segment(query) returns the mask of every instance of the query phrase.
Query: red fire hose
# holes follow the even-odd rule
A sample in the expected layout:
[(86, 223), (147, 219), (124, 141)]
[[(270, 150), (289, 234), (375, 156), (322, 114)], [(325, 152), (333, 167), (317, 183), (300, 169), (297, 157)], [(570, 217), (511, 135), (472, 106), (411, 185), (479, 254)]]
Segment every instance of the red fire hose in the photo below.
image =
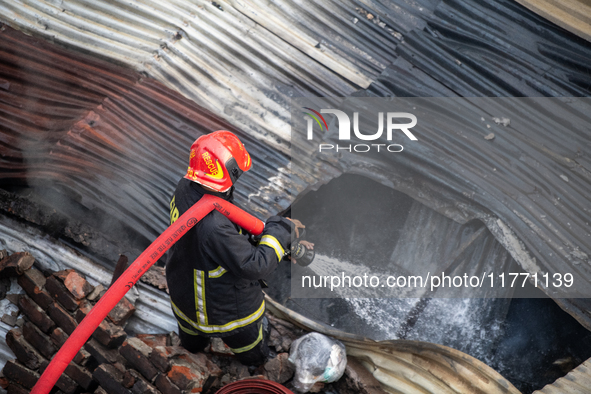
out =
[(88, 314), (80, 323), (51, 361), (32, 390), (30, 394), (48, 394), (65, 369), (84, 344), (112, 309), (133, 286), (146, 271), (177, 241), (191, 228), (211, 211), (216, 209), (248, 232), (255, 235), (261, 234), (264, 228), (263, 222), (223, 199), (210, 195), (205, 195), (160, 235), (130, 266), (106, 292)]
[(260, 379), (246, 379), (234, 382), (226, 385), (216, 392), (215, 394), (294, 394), (293, 392), (282, 385), (273, 381)]

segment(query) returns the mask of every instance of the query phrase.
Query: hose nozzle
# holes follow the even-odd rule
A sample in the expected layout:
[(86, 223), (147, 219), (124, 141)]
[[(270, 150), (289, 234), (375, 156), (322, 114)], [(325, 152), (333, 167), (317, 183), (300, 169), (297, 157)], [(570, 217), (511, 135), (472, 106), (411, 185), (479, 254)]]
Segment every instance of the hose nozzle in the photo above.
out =
[(315, 256), (315, 252), (313, 249), (309, 249), (305, 246), (298, 241), (300, 240), (295, 240), (291, 246), (291, 255), (292, 259), (296, 260), (296, 264), (304, 267), (310, 265), (313, 261)]

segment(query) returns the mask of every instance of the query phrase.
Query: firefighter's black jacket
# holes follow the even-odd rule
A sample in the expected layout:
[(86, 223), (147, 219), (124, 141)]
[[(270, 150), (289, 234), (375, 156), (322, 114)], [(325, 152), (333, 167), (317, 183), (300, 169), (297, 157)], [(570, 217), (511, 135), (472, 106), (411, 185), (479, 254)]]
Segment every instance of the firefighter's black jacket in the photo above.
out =
[[(242, 328), (261, 319), (265, 309), (262, 291), (259, 282), (273, 272), (284, 255), (284, 251), (288, 251), (291, 243), (291, 221), (276, 216), (268, 219), (259, 246), (252, 245), (241, 229), (222, 214), (215, 210), (207, 215), (183, 236), (170, 250), (166, 266), (166, 274), (172, 307), (181, 329), (189, 334), (221, 337), (237, 333)], [(183, 178), (178, 185), (171, 202), (171, 221), (175, 220), (192, 206), (205, 194), (212, 194), (231, 201), (231, 197), (221, 193), (208, 192), (199, 185)]]

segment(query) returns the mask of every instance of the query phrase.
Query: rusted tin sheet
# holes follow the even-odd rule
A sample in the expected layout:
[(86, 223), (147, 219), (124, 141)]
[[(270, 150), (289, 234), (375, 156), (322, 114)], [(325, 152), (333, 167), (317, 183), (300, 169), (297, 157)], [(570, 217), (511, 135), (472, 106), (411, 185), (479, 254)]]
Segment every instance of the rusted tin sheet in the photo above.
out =
[[(172, 191), (186, 170), (189, 146), (199, 136), (217, 129), (227, 129), (239, 135), (253, 156), (254, 166), (240, 181), (241, 187), (236, 194), (237, 200), (250, 210), (264, 215), (281, 208), (262, 188), (266, 186), (269, 178), (279, 176), (277, 169), (288, 165), (287, 157), (271, 151), (263, 144), (162, 84), (126, 68), (66, 50), (6, 27), (0, 34), (0, 141), (0, 177), (5, 185), (26, 183), (36, 191), (57, 187), (87, 210), (103, 212), (106, 218), (116, 218), (149, 241), (166, 228), (165, 214)], [(45, 201), (49, 206), (67, 211), (62, 201)]]
[[(481, 86), (482, 90), (472, 90), (467, 94), (495, 96), (505, 90), (512, 94), (522, 89), (529, 95), (536, 91), (551, 95), (561, 94), (559, 90), (549, 89), (538, 81), (562, 84), (554, 78), (556, 71), (553, 65), (538, 67), (537, 50), (553, 60), (568, 62), (571, 52), (556, 41), (555, 28), (536, 15), (511, 2), (428, 1), (297, 1), (221, 0), (217, 2), (178, 0), (164, 2), (147, 0), (130, 3), (122, 0), (110, 1), (65, 0), (57, 2), (46, 0), (19, 1), (1, 0), (0, 19), (12, 26), (61, 44), (121, 62), (149, 75), (272, 146), (287, 151), (289, 142), (289, 98), (300, 95), (345, 96), (360, 88), (367, 88), (386, 67), (405, 55), (405, 44), (416, 39), (414, 35), (419, 32), (433, 38), (453, 38), (458, 26), (466, 25), (472, 34), (469, 40), (451, 48), (435, 61), (420, 50), (410, 56), (425, 63), (400, 72), (420, 75), (432, 65), (443, 69), (431, 76), (448, 87), (457, 79), (467, 81), (463, 70), (471, 64), (463, 59), (466, 53), (493, 50), (471, 80)], [(586, 15), (583, 4), (572, 1), (566, 3), (546, 2), (576, 11), (584, 23)], [(472, 46), (472, 38), (487, 36), (484, 45)], [(519, 34), (518, 29), (530, 31), (539, 41), (530, 41), (531, 34)], [(567, 84), (578, 82), (571, 78)], [(401, 60), (401, 68), (408, 64)], [(408, 84), (408, 79), (397, 90)]]
[[(412, 26), (412, 20), (400, 26), (400, 17), (386, 6), (381, 6), (384, 22), (377, 14), (369, 20), (363, 5), (352, 1), (311, 4), (307, 2), (283, 2), (273, 6), (261, 1), (191, 1), (187, 0), (161, 1), (108, 1), (65, 0), (58, 2), (43, 0), (19, 2), (4, 0), (0, 2), (0, 19), (12, 26), (48, 40), (123, 63), (154, 78), (269, 144), (286, 151), (289, 139), (289, 98), (303, 94), (342, 96), (369, 85), (395, 57), (395, 49), (402, 35), (396, 29)], [(423, 22), (406, 11), (415, 24)]]

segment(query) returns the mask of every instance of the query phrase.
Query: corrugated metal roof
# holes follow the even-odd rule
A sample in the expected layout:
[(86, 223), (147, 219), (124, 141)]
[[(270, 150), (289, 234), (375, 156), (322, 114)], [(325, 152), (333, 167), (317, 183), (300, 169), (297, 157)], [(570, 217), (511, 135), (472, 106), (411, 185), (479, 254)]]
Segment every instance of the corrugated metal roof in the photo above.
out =
[[(240, 179), (241, 188), (236, 192), (237, 201), (252, 211), (267, 215), (288, 203), (279, 204), (265, 190), (269, 178), (282, 176), (278, 169), (288, 165), (288, 157), (270, 150), (263, 144), (156, 81), (142, 77), (134, 71), (68, 51), (32, 38), (6, 27), (0, 35), (0, 77), (2, 81), (0, 92), (0, 135), (3, 140), (0, 175), (4, 183), (25, 182), (41, 190), (57, 185), (88, 209), (101, 211), (114, 218), (123, 218), (123, 222), (149, 240), (164, 230), (166, 223), (159, 214), (165, 211), (176, 182), (184, 175), (190, 144), (200, 135), (219, 129), (228, 129), (239, 135), (253, 156), (254, 168)], [(60, 207), (60, 201), (44, 201), (50, 205)]]
[[(261, 1), (219, 1), (215, 7), (210, 1), (177, 0), (164, 2), (146, 0), (130, 3), (125, 1), (95, 2), (80, 0), (54, 2), (40, 0), (24, 1), (0, 1), (0, 18), (12, 26), (53, 41), (123, 63), (149, 75), (241, 128), (275, 146), (285, 150), (289, 137), (289, 98), (297, 94), (340, 96), (349, 94), (360, 87), (366, 87), (392, 61), (398, 41), (393, 33), (356, 12), (364, 4), (351, 1), (311, 4), (307, 2), (279, 3), (273, 6)], [(384, 20), (393, 23), (405, 8), (382, 6)], [(407, 10), (409, 22), (392, 26), (406, 27), (423, 23)], [(358, 24), (353, 21), (356, 16), (360, 16)], [(385, 13), (389, 11), (393, 14), (389, 19)]]
[(428, 97), (440, 96), (487, 97), (588, 96), (591, 91), (590, 63), (591, 55), (591, 44), (561, 29), (511, 1), (492, 1), (474, 2), (462, 0), (447, 0), (441, 2), (427, 22), (428, 26), (423, 30), (415, 30), (404, 36), (404, 43), (397, 47), (398, 58), (368, 90), (377, 95), (416, 96)]
[[(246, 182), (246, 192), (240, 196), (250, 209), (263, 215), (289, 204), (291, 196), (354, 168), (339, 168), (332, 163), (314, 163), (308, 156), (289, 169), (285, 155), (270, 152), (268, 145), (285, 151), (290, 137), (286, 107), (290, 97), (298, 95), (346, 95), (368, 83), (387, 67), (365, 94), (409, 96), (589, 96), (591, 45), (552, 25), (512, 1), (473, 2), (457, 0), (420, 4), (397, 2), (323, 2), (310, 6), (304, 3), (263, 10), (257, 15), (246, 15), (245, 4), (258, 7), (258, 3), (220, 2), (223, 11), (206, 2), (59, 2), (1, 0), (1, 17), (12, 25), (56, 42), (135, 67), (210, 109), (250, 135), (266, 144), (251, 144), (264, 168)], [(486, 224), (521, 264), (529, 269), (578, 269), (590, 251), (583, 238), (589, 231), (585, 224), (590, 165), (583, 148), (589, 143), (589, 134), (560, 135), (542, 124), (537, 134), (509, 135), (510, 130), (499, 129), (494, 143), (486, 143), (479, 134), (465, 144), (462, 136), (452, 134), (448, 140), (457, 144), (450, 150), (434, 133), (427, 138), (442, 144), (419, 152), (407, 162), (382, 163), (381, 171), (393, 164), (415, 176), (425, 175), (442, 193), (425, 196), (412, 184), (387, 171), (379, 178), (435, 208), (455, 207), (445, 214), (461, 221), (469, 217), (486, 217), (492, 211), (498, 218)], [(165, 223), (157, 218), (165, 214), (166, 184), (155, 185), (154, 177), (169, 175), (175, 166), (160, 171), (160, 163), (176, 163), (173, 148), (156, 165), (135, 157), (137, 171), (146, 179), (115, 192), (119, 202), (104, 193), (127, 180), (99, 172), (113, 167), (118, 145), (127, 153), (142, 133), (163, 133), (150, 125), (142, 126), (141, 106), (147, 104), (166, 130), (199, 127), (180, 109), (162, 113), (154, 99), (176, 103), (180, 99), (160, 86), (151, 91), (152, 82), (135, 82), (127, 70), (121, 80), (131, 78), (128, 97), (113, 94), (118, 90), (99, 81), (94, 89), (91, 84), (101, 67), (93, 69), (92, 79), (79, 79), (92, 111), (78, 109), (71, 84), (44, 84), (45, 97), (59, 96), (52, 114), (25, 124), (30, 134), (21, 134), (18, 118), (2, 115), (11, 132), (3, 134), (3, 145), (15, 153), (10, 165), (16, 178), (33, 164), (33, 176), (47, 174), (42, 162), (23, 162), (16, 145), (30, 147), (38, 143), (39, 130), (71, 130), (55, 148), (62, 158), (81, 158), (98, 147), (115, 148), (111, 156), (91, 158), (101, 164), (86, 171), (69, 167), (70, 178), (58, 178), (92, 205), (103, 207), (102, 197), (118, 207), (109, 214), (130, 219), (140, 230), (153, 235)], [(562, 300), (560, 304), (589, 328), (591, 325), (584, 301)], [(41, 45), (19, 56), (42, 66), (33, 72), (41, 74), (55, 64), (34, 56), (44, 50)], [(184, 168), (184, 149), (197, 135), (191, 130), (179, 138), (179, 172)], [(498, 162), (504, 176), (480, 177), (486, 170), (486, 154)], [(293, 28), (294, 37), (271, 26), (279, 14), (294, 23), (282, 25), (284, 30)], [(141, 134), (127, 135), (114, 119), (136, 124)], [(432, 152), (452, 152), (457, 156), (440, 164)], [(469, 182), (453, 176), (448, 170), (452, 168), (465, 171)], [(367, 18), (367, 12), (387, 21), (384, 28)], [(211, 113), (203, 116), (209, 126), (222, 124)], [(544, 183), (541, 195), (531, 196), (529, 187)], [(19, 46), (6, 46), (2, 55), (10, 59)], [(37, 99), (25, 102), (33, 110), (48, 103)], [(555, 189), (563, 202), (555, 204), (546, 189)], [(138, 205), (155, 219), (134, 216)], [(95, 113), (99, 113), (100, 133), (90, 124)], [(17, 82), (18, 74), (11, 73), (3, 88)], [(183, 108), (206, 113), (185, 100)], [(403, 33), (401, 41), (385, 27)], [(411, 163), (424, 165), (417, 171), (410, 171)], [(551, 212), (556, 215), (541, 221), (543, 212)], [(551, 260), (548, 253), (558, 252), (559, 259)], [(27, 96), (30, 90), (23, 85), (21, 94)], [(568, 173), (568, 184), (558, 175)], [(328, 11), (339, 10), (331, 20)], [(107, 130), (117, 130), (106, 140)], [(433, 166), (443, 170), (433, 176)], [(286, 173), (295, 174), (290, 184)], [(546, 171), (540, 174), (536, 162)], [(130, 200), (142, 196), (134, 205)]]
[[(591, 262), (591, 212), (588, 198), (591, 194), (591, 164), (585, 154), (591, 146), (589, 130), (591, 99), (503, 98), (490, 99), (486, 98), (392, 99), (387, 102), (364, 99), (358, 100), (349, 99), (349, 105), (338, 108), (372, 108), (378, 111), (415, 106), (423, 116), (417, 130), (419, 141), (408, 145), (402, 154), (366, 154), (367, 160), (357, 154), (342, 153), (338, 162), (343, 172), (355, 172), (374, 179), (405, 193), (435, 210), (461, 223), (474, 219), (481, 220), (524, 270), (533, 274), (571, 273), (576, 278), (573, 288), (537, 285), (564, 307), (563, 298), (587, 297), (591, 282), (588, 266)], [(587, 327), (591, 329), (591, 322), (585, 309), (568, 310)], [(301, 101), (295, 104), (303, 107), (336, 108), (318, 101)], [(311, 160), (335, 161), (335, 152), (316, 154)], [(511, 126), (496, 125), (492, 119), (495, 115), (511, 119)], [(305, 139), (306, 128), (303, 121), (296, 128), (301, 142)], [(338, 133), (334, 130), (333, 137), (326, 142), (335, 144)], [(493, 140), (483, 138), (492, 132), (495, 136)]]
[[(463, 185), (453, 180), (454, 174), (437, 171), (437, 183), (447, 191), (455, 191), (457, 200), (464, 201), (464, 193), (476, 195), (473, 186), (487, 194), (483, 201), (465, 201), (465, 206), (482, 210), (477, 216), (493, 210), (499, 219), (486, 225), (527, 271), (576, 272), (588, 283), (587, 271), (580, 264), (587, 264), (591, 253), (589, 240), (591, 213), (588, 209), (591, 163), (584, 153), (591, 136), (588, 129), (589, 119), (566, 105), (563, 110), (573, 111), (573, 123), (579, 122), (575, 129), (561, 130), (538, 122), (546, 114), (544, 109), (527, 108), (528, 119), (512, 129), (499, 128), (494, 143), (490, 144), (479, 136), (467, 144), (462, 132), (443, 141), (434, 135), (424, 136), (441, 144), (419, 154), (409, 161), (397, 163), (398, 168), (422, 168), (422, 175), (433, 179), (432, 168), (449, 168), (449, 162), (438, 164), (438, 157), (447, 157), (470, 182)], [(404, 36), (404, 43), (397, 47), (398, 58), (367, 91), (357, 94), (373, 96), (589, 96), (591, 92), (591, 44), (553, 25), (511, 1), (488, 1), (476, 3), (459, 0), (447, 0), (438, 4), (424, 31), (415, 30)], [(589, 304), (585, 299), (556, 299), (562, 308), (574, 316), (587, 328), (591, 328), (591, 319), (588, 314)], [(466, 130), (466, 124), (474, 125), (482, 115), (490, 122), (493, 114), (483, 111), (477, 118), (461, 120), (457, 130)], [(394, 181), (395, 186), (411, 195), (429, 195)], [(433, 197), (426, 204), (436, 209), (446, 204), (444, 197)], [(498, 169), (503, 167), (502, 175), (481, 177), (490, 170), (488, 162)], [(549, 290), (549, 296), (560, 298), (560, 294)], [(447, 205), (458, 205), (448, 198)]]

